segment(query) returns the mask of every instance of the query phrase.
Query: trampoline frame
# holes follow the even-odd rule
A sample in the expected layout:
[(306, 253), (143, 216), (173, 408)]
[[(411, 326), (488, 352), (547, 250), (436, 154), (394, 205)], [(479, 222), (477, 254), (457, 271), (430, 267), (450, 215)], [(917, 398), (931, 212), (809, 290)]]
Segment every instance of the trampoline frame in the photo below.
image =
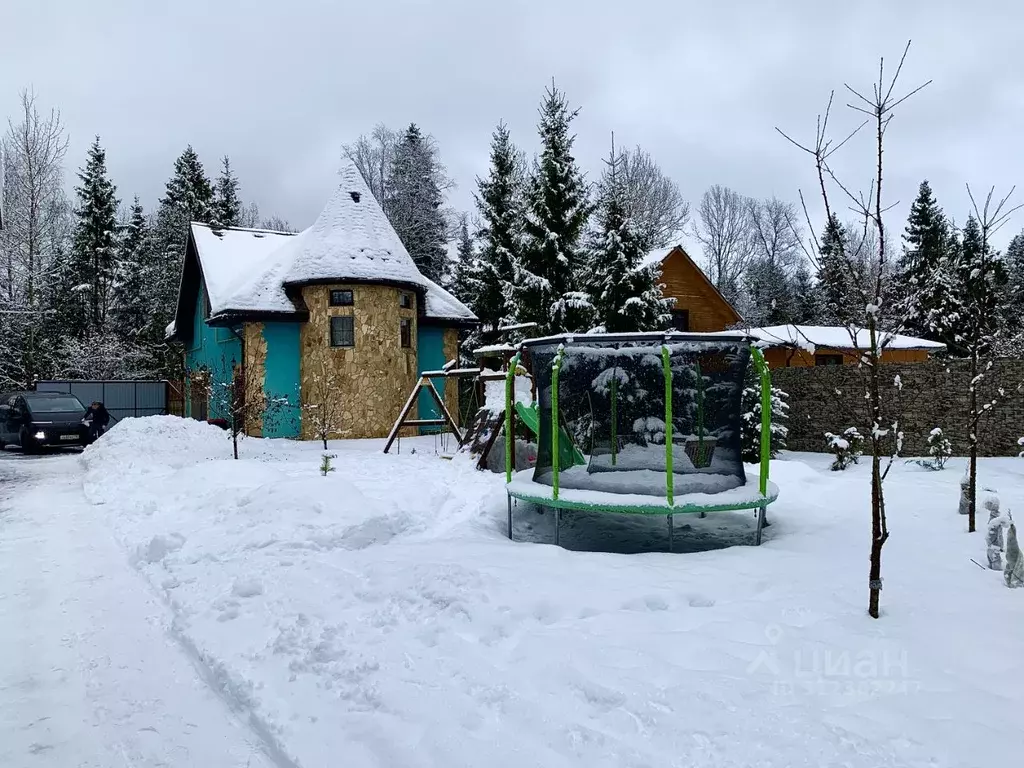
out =
[[(673, 380), (669, 343), (683, 341), (729, 341), (752, 342), (748, 336), (715, 334), (642, 333), (587, 336), (588, 341), (619, 342), (660, 342), (665, 391), (666, 494), (663, 500), (651, 496), (662, 503), (642, 504), (625, 504), (615, 501), (615, 493), (606, 493), (610, 503), (584, 502), (559, 498), (559, 433), (558, 384), (566, 343), (572, 343), (572, 336), (530, 340), (529, 344), (559, 341), (560, 345), (552, 365), (551, 411), (554, 427), (551, 431), (552, 455), (552, 486), (537, 484), (539, 488), (550, 489), (550, 493), (533, 494), (517, 488), (507, 488), (508, 506), (508, 537), (513, 540), (512, 516), (513, 500), (521, 500), (553, 509), (555, 513), (555, 544), (559, 543), (560, 510), (564, 509), (592, 512), (606, 512), (624, 514), (665, 514), (667, 518), (670, 550), (672, 545), (674, 514), (698, 514), (703, 518), (707, 512), (756, 510), (757, 518), (755, 544), (761, 544), (767, 506), (779, 497), (773, 484), (769, 489), (769, 467), (771, 447), (771, 381), (770, 372), (760, 349), (751, 343), (751, 356), (760, 381), (761, 413), (759, 480), (759, 498), (737, 503), (718, 504), (687, 501), (696, 495), (706, 498), (710, 493), (675, 496), (672, 445), (672, 388)], [(505, 439), (506, 484), (511, 484), (514, 471), (514, 440), (507, 437), (514, 434), (514, 379), (522, 357), (521, 349), (511, 360), (506, 378)]]

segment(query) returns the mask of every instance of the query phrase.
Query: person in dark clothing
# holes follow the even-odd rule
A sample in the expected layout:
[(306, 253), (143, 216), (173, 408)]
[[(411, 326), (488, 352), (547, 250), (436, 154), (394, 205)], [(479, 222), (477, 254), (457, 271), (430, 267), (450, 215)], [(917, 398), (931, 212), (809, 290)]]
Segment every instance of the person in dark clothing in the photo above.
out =
[(88, 440), (91, 443), (98, 439), (106, 430), (109, 424), (110, 416), (102, 402), (94, 401), (89, 407), (83, 420), (89, 431)]

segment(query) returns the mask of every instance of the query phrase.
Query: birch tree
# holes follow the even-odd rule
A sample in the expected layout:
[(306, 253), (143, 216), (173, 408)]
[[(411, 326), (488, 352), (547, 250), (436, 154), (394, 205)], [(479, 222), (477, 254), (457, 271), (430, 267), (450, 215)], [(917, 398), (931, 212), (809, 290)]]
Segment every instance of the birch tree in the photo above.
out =
[(10, 121), (0, 149), (4, 157), (5, 181), (3, 220), (4, 228), (0, 233), (0, 316), (4, 322), (0, 352), (0, 381), (20, 387), (29, 387), (48, 368), (51, 346), (45, 343), (54, 324), (47, 322), (47, 297), (52, 295), (61, 259), (68, 259), (69, 210), (63, 190), (64, 178), (63, 164), (69, 142), (59, 111), (39, 112), (34, 91), (21, 92), (19, 117)]
[(721, 185), (714, 185), (704, 193), (697, 210), (697, 219), (692, 226), (692, 233), (701, 245), (709, 279), (731, 301), (737, 300), (741, 277), (754, 251), (755, 241), (752, 231), (749, 201), (737, 192)]
[[(617, 158), (616, 181), (618, 188), (616, 195), (622, 207), (624, 216), (630, 221), (638, 248), (644, 252), (676, 244), (680, 241), (690, 217), (690, 204), (684, 199), (677, 183), (664, 173), (651, 154), (639, 146), (619, 152)], [(597, 191), (598, 197), (607, 197), (610, 175), (605, 171)]]

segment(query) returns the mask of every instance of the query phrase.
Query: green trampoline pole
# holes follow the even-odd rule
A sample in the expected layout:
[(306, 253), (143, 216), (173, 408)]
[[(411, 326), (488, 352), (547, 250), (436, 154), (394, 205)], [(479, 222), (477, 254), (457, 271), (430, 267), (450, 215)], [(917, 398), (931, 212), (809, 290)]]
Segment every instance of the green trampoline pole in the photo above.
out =
[(617, 462), (617, 367), (613, 369), (613, 377), (611, 383), (611, 463), (614, 467)]
[(674, 477), (672, 439), (673, 435), (672, 424), (672, 372), (670, 362), (670, 352), (668, 346), (663, 344), (662, 349), (662, 358), (665, 392), (665, 431), (666, 453), (666, 495), (669, 506), (674, 505)]
[(557, 500), (559, 491), (559, 441), (560, 423), (558, 405), (559, 374), (564, 354), (564, 347), (560, 345), (552, 367), (552, 393), (551, 397), (552, 421), (552, 437), (553, 493), (553, 499)]
[(520, 360), (521, 353), (516, 353), (509, 363), (509, 368), (506, 379), (505, 440), (505, 455), (506, 483), (511, 482), (512, 477), (514, 449), (515, 442), (513, 432), (514, 386), (514, 380)]
[(759, 375), (761, 392), (761, 411), (760, 468), (759, 489), (762, 494), (766, 494), (769, 475), (769, 466), (771, 450), (771, 382), (770, 373), (762, 352), (756, 347), (752, 347), (751, 350), (754, 363)]

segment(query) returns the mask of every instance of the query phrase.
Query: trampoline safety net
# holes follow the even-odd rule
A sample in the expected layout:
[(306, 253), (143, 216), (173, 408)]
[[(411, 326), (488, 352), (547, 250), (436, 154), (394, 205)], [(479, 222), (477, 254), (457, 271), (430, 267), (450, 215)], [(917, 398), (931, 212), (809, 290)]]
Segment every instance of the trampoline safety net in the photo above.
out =
[[(537, 385), (539, 412), (538, 454), (533, 480), (551, 486), (554, 477), (552, 434), (557, 427), (561, 446), (570, 440), (588, 457), (586, 465), (566, 466), (559, 459), (559, 486), (565, 488), (665, 497), (670, 462), (674, 496), (696, 493), (719, 493), (745, 484), (746, 478), (740, 455), (741, 393), (750, 354), (749, 341), (742, 337), (640, 334), (629, 337), (573, 337), (542, 339), (526, 343)], [(557, 425), (553, 400), (553, 366), (558, 360)]]

